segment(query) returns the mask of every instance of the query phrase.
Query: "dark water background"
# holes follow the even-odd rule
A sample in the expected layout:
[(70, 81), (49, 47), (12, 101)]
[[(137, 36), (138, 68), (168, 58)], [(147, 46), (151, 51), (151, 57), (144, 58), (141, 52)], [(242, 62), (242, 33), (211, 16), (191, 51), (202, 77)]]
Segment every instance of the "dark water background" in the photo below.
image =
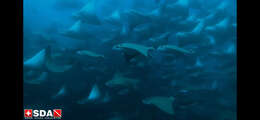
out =
[[(95, 36), (99, 36), (94, 39), (90, 38), (86, 38), (86, 40), (78, 40), (59, 34), (59, 32), (67, 29), (73, 25), (76, 20), (71, 16), (81, 9), (90, 0), (24, 0), (24, 59), (28, 59), (41, 50), (50, 45), (56, 51), (67, 49), (87, 49), (105, 55), (105, 60), (101, 62), (95, 63), (91, 67), (99, 69), (84, 71), (80, 63), (67, 73), (49, 73), (48, 78), (45, 82), (37, 85), (24, 83), (24, 108), (41, 109), (63, 108), (63, 119), (68, 120), (109, 120), (114, 117), (118, 116), (122, 116), (122, 120), (236, 120), (236, 28), (226, 31), (220, 31), (220, 34), (212, 35), (216, 43), (212, 45), (204, 45), (205, 41), (202, 41), (188, 44), (185, 48), (195, 48), (196, 54), (189, 56), (175, 56), (167, 58), (163, 54), (156, 52), (153, 53), (153, 58), (143, 67), (136, 67), (132, 64), (125, 61), (124, 56), (117, 51), (113, 51), (111, 46), (104, 46), (100, 41), (108, 36), (114, 28), (104, 23), (98, 26), (89, 26), (89, 30), (93, 27), (93, 32)], [(110, 15), (116, 10), (121, 11), (125, 11), (132, 9), (143, 12), (149, 12), (159, 7), (161, 3), (166, 2), (173, 3), (178, 0), (96, 0), (95, 9), (95, 13), (101, 20)], [(227, 2), (228, 6), (216, 17), (215, 21), (220, 21), (226, 17), (230, 18), (230, 24), (236, 24), (236, 0), (190, 0), (189, 15), (196, 14), (202, 15), (207, 14), (211, 14), (211, 9), (215, 8), (223, 2)], [(111, 80), (117, 71), (126, 72), (131, 72), (130, 77), (142, 79), (137, 90), (131, 90), (127, 93), (122, 95), (118, 95), (118, 89), (107, 87), (104, 82)], [(176, 114), (170, 115), (151, 105), (146, 105), (142, 103), (143, 99), (152, 96), (174, 96), (175, 100), (173, 106)], [(157, 28), (153, 35), (147, 36), (149, 38), (162, 33), (170, 31), (172, 35), (169, 39), (169, 44), (177, 44), (180, 42), (173, 36), (178, 32), (185, 31), (190, 31), (189, 27), (197, 26), (192, 24), (185, 24), (180, 26), (163, 22), (153, 23)], [(84, 104), (75, 103), (89, 94), (94, 84), (97, 84), (102, 95), (108, 93), (110, 97), (109, 101), (104, 103), (96, 102), (92, 102)], [(135, 38), (135, 43), (144, 44), (138, 40), (142, 39), (143, 35), (136, 37), (136, 33), (132, 33), (128, 36), (120, 39), (123, 41), (128, 42)], [(66, 87), (66, 95), (56, 99), (52, 99), (64, 84)], [(192, 69), (188, 69), (196, 64), (198, 58), (203, 66)], [(51, 39), (47, 41), (38, 34), (34, 33), (44, 33)], [(209, 52), (220, 52), (220, 55), (210, 55)], [(180, 92), (189, 88), (195, 88), (186, 92)], [(211, 35), (210, 34), (201, 32), (201, 36)], [(172, 75), (168, 78), (163, 77), (167, 75)], [(201, 75), (193, 77), (197, 73)], [(163, 20), (169, 18), (160, 18)]]

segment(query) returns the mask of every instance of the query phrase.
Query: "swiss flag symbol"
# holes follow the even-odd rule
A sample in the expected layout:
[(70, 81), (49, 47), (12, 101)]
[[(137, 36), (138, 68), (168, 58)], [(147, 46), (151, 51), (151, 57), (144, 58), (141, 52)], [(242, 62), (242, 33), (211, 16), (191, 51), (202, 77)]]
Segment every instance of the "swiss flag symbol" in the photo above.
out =
[(24, 115), (26, 118), (31, 117), (32, 117), (32, 109), (24, 109)]
[(56, 118), (61, 118), (62, 116), (62, 110), (60, 109), (54, 109), (53, 112), (53, 116)]

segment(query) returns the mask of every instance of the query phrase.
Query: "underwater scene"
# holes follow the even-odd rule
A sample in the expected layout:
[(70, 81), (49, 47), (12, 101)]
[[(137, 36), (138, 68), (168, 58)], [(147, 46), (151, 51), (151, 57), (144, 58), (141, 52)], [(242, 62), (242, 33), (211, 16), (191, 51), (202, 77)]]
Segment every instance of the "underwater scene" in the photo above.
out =
[(236, 97), (237, 93), (237, 62), (236, 57), (237, 25), (236, 0), (23, 0), (23, 97), (24, 109), (35, 109), (39, 110), (62, 109), (62, 119), (67, 120), (237, 120), (237, 111)]

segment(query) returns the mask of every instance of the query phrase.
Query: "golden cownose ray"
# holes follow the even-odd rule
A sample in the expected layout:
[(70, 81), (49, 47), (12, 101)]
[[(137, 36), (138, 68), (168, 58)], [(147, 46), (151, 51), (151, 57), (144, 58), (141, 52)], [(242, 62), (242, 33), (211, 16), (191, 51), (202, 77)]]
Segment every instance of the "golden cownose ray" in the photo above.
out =
[(168, 40), (171, 34), (170, 32), (165, 32), (167, 33), (164, 33), (160, 35), (149, 39), (150, 42), (151, 40), (153, 47), (157, 49), (159, 46), (163, 45), (168, 44)]
[(102, 24), (101, 23), (97, 15), (96, 14), (96, 0), (90, 0), (82, 9), (73, 15), (75, 18), (80, 20), (84, 23), (98, 25)]
[(47, 61), (49, 62), (45, 62), (47, 63), (45, 64), (47, 69), (52, 72), (63, 72), (67, 71), (71, 69), (73, 65), (69, 64), (65, 65), (59, 65), (51, 61)]
[(93, 38), (93, 36), (91, 32), (89, 31), (91, 30), (87, 30), (83, 29), (85, 28), (84, 24), (85, 25), (82, 20), (77, 20), (72, 26), (65, 30), (60, 32), (60, 34), (65, 36), (71, 38), (79, 40), (87, 40), (91, 38)]
[(115, 11), (108, 17), (104, 18), (104, 21), (110, 24), (115, 25), (121, 25), (121, 20), (120, 22), (121, 18), (121, 12), (120, 14), (118, 10), (117, 10)]
[(161, 52), (164, 52), (172, 54), (178, 53), (187, 54), (193, 54), (194, 52), (193, 51), (178, 47), (179, 46), (171, 45), (161, 45), (163, 46), (159, 46), (157, 50)]
[(24, 82), (30, 84), (40, 84), (46, 81), (48, 77), (48, 72), (41, 72), (38, 76), (30, 79), (28, 78), (24, 78)]
[(49, 47), (47, 47), (46, 50), (46, 58), (45, 65), (48, 71), (49, 70), (51, 72), (64, 72), (69, 70), (74, 66), (71, 64), (58, 64), (55, 60), (56, 57), (52, 56), (51, 52), (51, 48)]
[(161, 110), (171, 115), (174, 115), (174, 110), (172, 106), (174, 101), (174, 98), (172, 97), (156, 96), (154, 96), (152, 97), (146, 98), (142, 100), (143, 104), (150, 104), (155, 106)]
[(126, 77), (120, 73), (116, 72), (118, 73), (115, 73), (113, 78), (110, 80), (106, 82), (106, 86), (113, 87), (119, 86), (124, 87), (128, 87), (133, 88), (135, 89), (140, 81), (139, 79), (130, 78)]
[(52, 56), (51, 53), (50, 47), (46, 47), (48, 48), (43, 49), (35, 55), (29, 59), (24, 62), (24, 68), (35, 70), (35, 69), (40, 70), (44, 70), (46, 68), (48, 71), (53, 72), (63, 72), (67, 71), (72, 68), (73, 65), (69, 64), (67, 64), (63, 65), (65, 64), (60, 65), (62, 64), (57, 64), (55, 60), (55, 57)]
[(118, 44), (114, 46), (113, 45), (113, 49), (118, 49), (131, 50), (135, 51), (146, 57), (150, 56), (150, 52), (155, 49), (153, 47), (149, 47), (137, 44), (131, 43), (120, 43), (122, 44)]
[(146, 23), (150, 21), (150, 20), (149, 16), (142, 12), (131, 9), (130, 10), (123, 12), (122, 15), (123, 19), (127, 20), (129, 25), (129, 27), (131, 30), (138, 25)]
[(78, 55), (87, 56), (93, 58), (100, 58), (104, 59), (104, 55), (99, 54), (91, 51), (85, 50), (80, 50), (76, 52)]
[(25, 61), (23, 64), (24, 68), (37, 69), (41, 69), (44, 65), (46, 58), (46, 51), (47, 50), (43, 49), (37, 53), (33, 56)]

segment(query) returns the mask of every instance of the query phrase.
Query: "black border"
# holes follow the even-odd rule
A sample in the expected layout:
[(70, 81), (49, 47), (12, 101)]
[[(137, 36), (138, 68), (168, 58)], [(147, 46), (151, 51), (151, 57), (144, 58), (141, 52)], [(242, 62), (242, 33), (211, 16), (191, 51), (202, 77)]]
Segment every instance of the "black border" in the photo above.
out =
[(16, 88), (16, 97), (17, 111), (15, 112), (19, 113), (15, 116), (17, 120), (22, 119), (24, 118), (23, 111), (23, 0), (15, 0), (16, 2), (16, 14), (15, 18), (16, 28), (17, 28), (15, 32), (18, 35), (16, 36), (15, 36), (17, 41), (17, 45), (18, 57), (18, 66), (17, 64), (18, 73), (16, 77), (17, 77)]
[(22, 119), (24, 118), (23, 111), (23, 0), (16, 0), (18, 1), (16, 5), (17, 5), (17, 22), (18, 26), (17, 24), (18, 29), (17, 34), (18, 34), (17, 38), (18, 42), (18, 55), (19, 59), (18, 66), (19, 71), (17, 77), (18, 75), (17, 82), (17, 87), (16, 85), (17, 91), (17, 107), (18, 105), (17, 113), (18, 113), (17, 117), (19, 117), (16, 119), (22, 118)]
[[(256, 103), (259, 103), (259, 101), (255, 101), (256, 95), (258, 98), (259, 94), (258, 92), (259, 90), (259, 84), (255, 84), (254, 82), (258, 80), (258, 74), (259, 70), (254, 70), (259, 68), (255, 64), (260, 62), (258, 61), (255, 62), (256, 58), (257, 55), (258, 58), (259, 53), (255, 54), (253, 53), (260, 50), (255, 50), (259, 48), (259, 44), (254, 44), (253, 42), (259, 37), (255, 37), (252, 35), (259, 35), (258, 31), (259, 31), (255, 23), (259, 23), (254, 21), (256, 18), (256, 13), (254, 12), (258, 11), (254, 8), (259, 8), (259, 6), (253, 6), (259, 4), (251, 2), (241, 0), (237, 0), (237, 100), (236, 98), (237, 104), (237, 120), (246, 120), (258, 118), (259, 113), (255, 113), (259, 111), (260, 110), (251, 109), (254, 108), (258, 109), (258, 107), (256, 107)], [(253, 75), (257, 75), (256, 77)], [(249, 56), (252, 55), (254, 56)], [(258, 117), (253, 117), (256, 116)]]
[(237, 46), (236, 52), (237, 50), (237, 54), (236, 58), (237, 56), (236, 62), (237, 60), (237, 67), (236, 66), (237, 70), (237, 78), (236, 76), (237, 80), (237, 96), (236, 100), (237, 104), (237, 113), (236, 111), (237, 120), (238, 120), (242, 119), (240, 118), (240, 114), (239, 109), (241, 108), (239, 108), (240, 106), (238, 104), (239, 100), (238, 99), (240, 95), (239, 96), (240, 91), (239, 93), (240, 88), (239, 83), (240, 83), (239, 80), (239, 72), (240, 74), (239, 68), (240, 66), (238, 65), (240, 61), (241, 60), (238, 60), (240, 56), (239, 54), (238, 54), (240, 50), (239, 51), (240, 45), (240, 39), (239, 35), (240, 23), (239, 25), (240, 19), (240, 13), (239, 8), (240, 10), (240, 4), (239, 0), (237, 0), (237, 42), (236, 40), (237, 45), (236, 48)]
[(1, 2), (1, 6), (2, 4), (1, 11), (1, 41), (0, 45), (1, 51), (0, 57), (1, 63), (1, 71), (0, 75), (1, 75), (0, 79), (1, 91), (1, 106), (3, 113), (1, 113), (1, 119), (5, 119), (2, 117), (6, 117), (9, 119), (14, 119), (16, 120), (23, 119), (23, 75), (22, 71), (23, 63), (23, 26), (23, 0), (6, 0)]
[[(10, 42), (12, 47), (8, 49), (13, 49), (12, 53), (9, 53), (11, 56), (12, 54), (11, 59), (13, 60), (7, 60), (9, 61), (7, 62), (15, 67), (11, 66), (15, 69), (12, 69), (12, 73), (10, 73), (11, 78), (16, 82), (10, 84), (16, 88), (14, 88), (15, 94), (13, 94), (14, 96), (14, 100), (10, 100), (7, 102), (10, 102), (11, 101), (15, 103), (10, 103), (15, 106), (10, 108), (13, 112), (15, 107), (15, 114), (11, 114), (14, 113), (9, 111), (11, 115), (8, 117), (12, 119), (14, 118), (17, 120), (22, 119), (24, 118), (23, 111), (23, 0), (14, 0), (11, 5), (14, 7), (8, 15), (12, 15), (11, 20), (7, 19), (9, 23), (10, 22), (14, 22), (9, 24), (9, 26), (14, 24), (14, 28), (9, 28), (12, 29), (12, 30), (10, 34), (6, 34), (11, 38)], [(11, 6), (8, 11), (13, 8)], [(12, 59), (13, 55), (15, 55), (14, 58), (13, 57)], [(16, 73), (15, 75), (13, 72), (13, 71)], [(12, 42), (15, 41), (15, 44)], [(13, 62), (11, 63), (9, 63), (9, 62)]]

